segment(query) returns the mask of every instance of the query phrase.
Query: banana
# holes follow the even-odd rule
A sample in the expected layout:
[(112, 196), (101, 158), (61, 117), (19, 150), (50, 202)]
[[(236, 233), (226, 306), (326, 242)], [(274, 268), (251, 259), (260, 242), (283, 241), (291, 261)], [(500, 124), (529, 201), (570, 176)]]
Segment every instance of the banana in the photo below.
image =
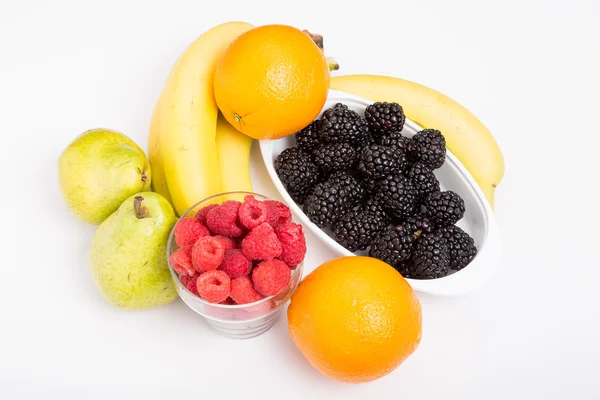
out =
[[(218, 157), (216, 139), (216, 133), (218, 109), (213, 95), (213, 76), (217, 61), (227, 46), (241, 34), (253, 28), (253, 25), (242, 22), (229, 22), (217, 26), (204, 33), (184, 51), (171, 70), (156, 106), (153, 117), (154, 122), (149, 135), (149, 152), (151, 156), (151, 165), (161, 165), (172, 204), (178, 215), (182, 215), (187, 209), (199, 201), (218, 193), (221, 189), (221, 178), (218, 168)], [(157, 182), (157, 191), (163, 190)]]
[(424, 128), (431, 128), (440, 130), (445, 137), (448, 149), (458, 158), (472, 175), (481, 188), (493, 210), (494, 207), (494, 195), (495, 189), (502, 179), (504, 174), (504, 159), (500, 149), (489, 130), (470, 112), (460, 104), (448, 97), (423, 85), (397, 78), (374, 75), (344, 75), (331, 78), (330, 88), (363, 97), (371, 101), (384, 101), (397, 102), (402, 106), (407, 117)]
[[(159, 134), (159, 113), (155, 111), (153, 114), (150, 127), (148, 142), (148, 149), (150, 165), (153, 173), (152, 186), (152, 190), (160, 194), (172, 204), (172, 201), (169, 193), (162, 161), (162, 156), (160, 151)], [(160, 105), (160, 100), (155, 108), (158, 109)]]
[(244, 191), (249, 192), (253, 192), (251, 180), (249, 164), (250, 160), (250, 153), (254, 139), (240, 132), (230, 124), (226, 120), (220, 112), (217, 122), (216, 138), (221, 186), (221, 192)]

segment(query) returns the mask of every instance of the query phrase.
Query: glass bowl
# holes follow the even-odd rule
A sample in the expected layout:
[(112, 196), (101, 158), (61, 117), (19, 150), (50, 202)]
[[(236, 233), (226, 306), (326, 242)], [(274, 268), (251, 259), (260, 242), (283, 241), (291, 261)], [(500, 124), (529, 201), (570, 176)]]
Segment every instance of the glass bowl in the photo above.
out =
[[(283, 307), (288, 301), (302, 279), (303, 269), (303, 262), (292, 271), (290, 284), (275, 296), (266, 297), (256, 302), (239, 305), (231, 305), (210, 303), (189, 291), (179, 280), (179, 275), (169, 262), (169, 268), (177, 289), (179, 296), (188, 307), (202, 316), (209, 326), (216, 332), (230, 338), (239, 339), (246, 339), (258, 336), (269, 330), (280, 317)], [(228, 200), (235, 200), (243, 202), (245, 197), (250, 195), (260, 201), (271, 200), (266, 197), (256, 193), (239, 191), (218, 194), (202, 200), (187, 210), (181, 217), (179, 221), (185, 218), (193, 218), (197, 211), (210, 204), (220, 204)], [(167, 260), (178, 248), (174, 238), (174, 226), (169, 237), (167, 247)]]

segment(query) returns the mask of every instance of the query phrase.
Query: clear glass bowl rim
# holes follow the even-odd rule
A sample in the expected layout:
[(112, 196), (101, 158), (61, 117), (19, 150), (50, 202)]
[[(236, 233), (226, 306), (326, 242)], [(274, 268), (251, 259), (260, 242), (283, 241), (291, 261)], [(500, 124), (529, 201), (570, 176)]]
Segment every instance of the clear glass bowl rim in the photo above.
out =
[[(174, 240), (174, 233), (175, 227), (180, 220), (187, 217), (188, 214), (193, 210), (209, 200), (228, 195), (248, 195), (257, 196), (265, 200), (275, 200), (263, 195), (255, 192), (239, 191), (232, 191), (230, 192), (225, 192), (213, 195), (202, 200), (196, 203), (190, 207), (180, 216), (170, 232), (166, 250), (167, 262), (170, 272), (180, 289), (185, 291), (197, 301), (207, 306), (212, 307), (226, 309), (243, 309), (256, 306), (267, 302), (281, 294), (281, 292), (276, 295), (269, 296), (252, 303), (231, 305), (208, 302), (191, 292), (179, 281), (179, 277), (176, 271), (174, 270), (169, 261), (171, 253), (170, 251)], [(300, 263), (293, 271), (290, 281), (290, 283), (294, 280), (295, 276), (301, 272), (303, 268), (303, 263)], [(294, 291), (290, 290), (282, 300), (282, 304), (286, 302)], [(294, 221), (292, 215), (292, 222), (299, 223)]]

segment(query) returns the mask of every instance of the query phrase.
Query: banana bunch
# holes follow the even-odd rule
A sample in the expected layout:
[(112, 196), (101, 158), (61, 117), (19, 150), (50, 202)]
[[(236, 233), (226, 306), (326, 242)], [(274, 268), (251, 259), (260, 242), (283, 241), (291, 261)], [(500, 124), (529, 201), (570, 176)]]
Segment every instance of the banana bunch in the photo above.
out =
[(432, 89), (416, 83), (396, 78), (374, 75), (347, 75), (332, 77), (330, 88), (363, 97), (372, 101), (381, 101), (396, 102), (402, 106), (407, 117), (425, 129), (430, 128), (440, 130), (445, 137), (448, 149), (458, 158), (472, 175), (486, 196), (493, 209), (494, 203), (494, 190), (504, 176), (504, 159), (499, 147), (489, 130), (468, 110), (452, 99)]
[(187, 48), (174, 65), (154, 109), (149, 134), (148, 145), (151, 168), (153, 172), (152, 189), (169, 200), (179, 216), (199, 201), (216, 194), (229, 191), (253, 191), (250, 179), (249, 161), (252, 139), (233, 128), (220, 114), (213, 95), (213, 77), (216, 64), (224, 50), (234, 39), (255, 26), (242, 22), (229, 22), (217, 26), (206, 32)]

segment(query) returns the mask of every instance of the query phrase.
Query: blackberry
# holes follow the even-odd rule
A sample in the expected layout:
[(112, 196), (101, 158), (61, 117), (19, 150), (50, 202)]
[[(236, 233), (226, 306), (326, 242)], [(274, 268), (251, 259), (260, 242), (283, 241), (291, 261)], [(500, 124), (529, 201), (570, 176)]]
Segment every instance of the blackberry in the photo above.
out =
[(447, 275), (449, 271), (450, 261), (450, 255), (446, 240), (441, 234), (431, 234), (427, 235), (421, 235), (416, 241), (414, 247), (414, 251), (411, 262), (405, 264), (406, 273), (410, 278), (419, 279), (433, 279), (443, 277)]
[(361, 209), (365, 211), (370, 213), (382, 221), (384, 226), (391, 224), (391, 219), (385, 211), (381, 204), (374, 196), (367, 198), (367, 200), (362, 204)]
[(377, 102), (368, 106), (365, 111), (365, 119), (366, 119), (371, 133), (378, 137), (392, 133), (402, 131), (405, 121), (405, 116), (403, 112), (403, 108), (397, 103)]
[(427, 216), (436, 226), (441, 227), (452, 225), (459, 221), (464, 216), (465, 210), (464, 200), (459, 195), (452, 191), (445, 191), (441, 192), (433, 192), (428, 194), (424, 199), (423, 203), (425, 207)]
[(418, 199), (421, 199), (429, 193), (433, 192), (440, 191), (440, 185), (438, 180), (432, 170), (420, 162), (417, 162), (409, 169), (406, 175), (410, 179), (411, 179), (415, 187)]
[(314, 162), (321, 171), (326, 174), (337, 171), (351, 169), (354, 165), (357, 158), (357, 151), (348, 143), (329, 143), (318, 146), (312, 153)]
[(363, 148), (360, 154), (357, 168), (361, 175), (370, 178), (378, 179), (405, 169), (407, 165), (407, 160), (404, 152), (399, 151), (395, 151), (390, 148), (381, 145), (373, 144)]
[(319, 178), (319, 174), (318, 169), (311, 159), (310, 155), (297, 147), (285, 149), (279, 154), (274, 163), (275, 170), (279, 178), (286, 188), (293, 200), (301, 204), (318, 182)]
[(317, 129), (319, 137), (322, 142), (326, 142), (339, 143), (343, 142), (358, 146), (368, 144), (370, 140), (366, 121), (362, 116), (351, 110), (345, 105), (338, 103), (333, 107), (324, 111), (318, 125)]
[(441, 167), (445, 161), (446, 151), (446, 142), (444, 137), (439, 130), (429, 129), (425, 129), (415, 134), (411, 139), (411, 141), (408, 147), (409, 155), (413, 160), (415, 162), (420, 161), (431, 169), (434, 170)]
[(347, 202), (347, 193), (343, 188), (330, 182), (323, 182), (316, 185), (313, 191), (304, 202), (303, 211), (312, 222), (321, 228), (328, 227), (338, 219), (343, 214), (349, 209)]
[(376, 143), (393, 149), (396, 151), (402, 151), (407, 154), (409, 150), (410, 145), (412, 141), (411, 138), (404, 136), (398, 132), (394, 132), (386, 136), (379, 137), (376, 141)]
[(377, 198), (383, 207), (390, 216), (395, 219), (400, 220), (407, 218), (415, 214), (417, 203), (416, 192), (412, 181), (403, 175), (398, 174), (394, 175), (389, 175), (376, 183), (376, 194)]
[(313, 120), (313, 122), (295, 134), (296, 143), (298, 147), (307, 152), (311, 153), (320, 143), (319, 137), (317, 133), (317, 122)]
[(371, 246), (369, 252), (369, 256), (373, 257), (385, 262), (395, 268), (399, 268), (402, 262), (409, 260), (413, 252), (414, 237), (411, 235), (399, 232), (392, 228), (386, 228), (376, 237)]
[(350, 251), (353, 252), (366, 250), (371, 244), (382, 228), (383, 222), (373, 214), (360, 210), (353, 210), (346, 213), (332, 225), (333, 236), (336, 241)]
[(407, 233), (416, 235), (419, 231), (421, 235), (422, 234), (427, 234), (433, 232), (433, 226), (426, 216), (422, 214), (416, 214), (406, 219), (395, 227), (397, 230), (402, 229)]
[(438, 233), (446, 239), (450, 258), (450, 268), (457, 271), (460, 270), (469, 264), (477, 254), (477, 249), (475, 246), (473, 238), (458, 226), (452, 225), (440, 229)]
[(363, 201), (365, 195), (365, 191), (357, 179), (346, 171), (338, 171), (331, 174), (326, 180), (344, 189), (347, 194), (347, 198), (353, 207)]
[(361, 177), (361, 178), (360, 182), (362, 186), (367, 194), (371, 195), (375, 194), (376, 190), (377, 180), (373, 179), (374, 178)]

